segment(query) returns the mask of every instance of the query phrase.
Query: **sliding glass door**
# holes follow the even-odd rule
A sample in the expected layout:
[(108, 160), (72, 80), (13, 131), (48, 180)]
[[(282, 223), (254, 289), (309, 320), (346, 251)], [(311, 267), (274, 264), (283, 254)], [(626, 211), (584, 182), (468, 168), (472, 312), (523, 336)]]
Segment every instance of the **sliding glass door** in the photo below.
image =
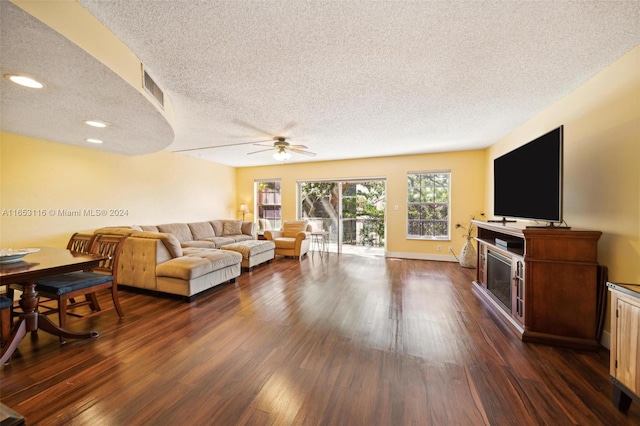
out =
[(299, 218), (308, 220), (314, 229), (328, 231), (329, 251), (339, 253), (346, 252), (356, 254), (384, 255), (385, 233), (386, 181), (382, 179), (370, 179), (366, 180), (314, 181), (304, 181), (298, 182)]

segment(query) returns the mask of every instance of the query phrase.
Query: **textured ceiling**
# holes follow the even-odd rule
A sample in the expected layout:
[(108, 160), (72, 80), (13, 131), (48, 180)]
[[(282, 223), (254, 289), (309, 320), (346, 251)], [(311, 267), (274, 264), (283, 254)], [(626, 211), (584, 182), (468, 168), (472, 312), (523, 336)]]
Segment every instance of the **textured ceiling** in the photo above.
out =
[[(486, 148), (546, 107), (567, 94), (640, 43), (640, 5), (639, 1), (539, 2), (501, 1), (179, 1), (77, 0), (138, 56), (173, 104), (175, 138), (167, 150), (174, 151), (213, 146), (227, 146), (184, 153), (231, 166), (275, 164), (269, 152), (246, 155), (260, 148), (247, 143), (284, 135), (318, 153), (314, 158), (294, 154), (290, 162), (341, 159)], [(142, 123), (147, 119), (138, 115), (138, 107), (112, 106)], [(64, 74), (68, 62), (62, 59), (50, 66)], [(7, 106), (2, 100), (3, 128)], [(135, 141), (139, 135), (132, 132), (130, 140)]]
[[(169, 146), (174, 140), (174, 131), (154, 106), (135, 89), (102, 64), (62, 36), (7, 1), (0, 0), (0, 63), (2, 75), (17, 73), (33, 76), (46, 85), (44, 89), (37, 90), (22, 88), (0, 77), (0, 124), (3, 131), (112, 152), (135, 155), (155, 152)], [(106, 129), (100, 130), (84, 125), (83, 120), (98, 119), (114, 124)], [(101, 145), (87, 144), (85, 138), (97, 138), (106, 141)]]

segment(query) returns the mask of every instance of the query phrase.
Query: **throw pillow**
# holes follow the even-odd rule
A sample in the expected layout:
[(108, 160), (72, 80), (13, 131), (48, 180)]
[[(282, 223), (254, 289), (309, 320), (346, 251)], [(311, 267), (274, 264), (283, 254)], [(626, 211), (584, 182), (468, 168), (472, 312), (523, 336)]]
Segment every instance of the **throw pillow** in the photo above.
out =
[(213, 228), (209, 222), (197, 222), (195, 223), (189, 223), (188, 225), (191, 231), (194, 240), (202, 240), (206, 238), (214, 237), (215, 235)]
[(223, 221), (221, 220), (213, 220), (209, 222), (211, 225), (214, 231), (214, 235), (218, 237), (222, 236), (223, 234)]
[(236, 221), (228, 220), (230, 221), (225, 221), (223, 227), (223, 235), (238, 235), (243, 233), (241, 231), (242, 221)]

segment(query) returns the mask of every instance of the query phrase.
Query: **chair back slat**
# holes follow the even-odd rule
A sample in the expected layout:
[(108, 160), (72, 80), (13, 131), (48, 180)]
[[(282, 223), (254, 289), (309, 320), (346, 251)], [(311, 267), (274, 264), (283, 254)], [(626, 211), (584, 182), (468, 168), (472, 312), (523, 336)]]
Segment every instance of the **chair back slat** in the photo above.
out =
[(114, 276), (117, 268), (119, 256), (122, 250), (122, 246), (127, 237), (126, 236), (118, 235), (98, 234), (92, 244), (91, 253), (107, 257), (92, 271), (96, 272), (107, 273)]
[(73, 252), (87, 254), (85, 253), (90, 253), (91, 247), (96, 235), (92, 234), (75, 233), (71, 237), (68, 243), (67, 249)]

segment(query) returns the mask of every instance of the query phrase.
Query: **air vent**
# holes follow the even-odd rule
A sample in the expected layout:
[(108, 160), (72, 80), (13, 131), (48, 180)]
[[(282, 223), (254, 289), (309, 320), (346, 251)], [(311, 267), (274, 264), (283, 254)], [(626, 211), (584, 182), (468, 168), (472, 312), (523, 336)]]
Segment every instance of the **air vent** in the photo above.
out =
[(156, 99), (161, 106), (164, 107), (164, 94), (162, 90), (155, 82), (143, 67), (143, 86), (148, 93), (155, 99)]

